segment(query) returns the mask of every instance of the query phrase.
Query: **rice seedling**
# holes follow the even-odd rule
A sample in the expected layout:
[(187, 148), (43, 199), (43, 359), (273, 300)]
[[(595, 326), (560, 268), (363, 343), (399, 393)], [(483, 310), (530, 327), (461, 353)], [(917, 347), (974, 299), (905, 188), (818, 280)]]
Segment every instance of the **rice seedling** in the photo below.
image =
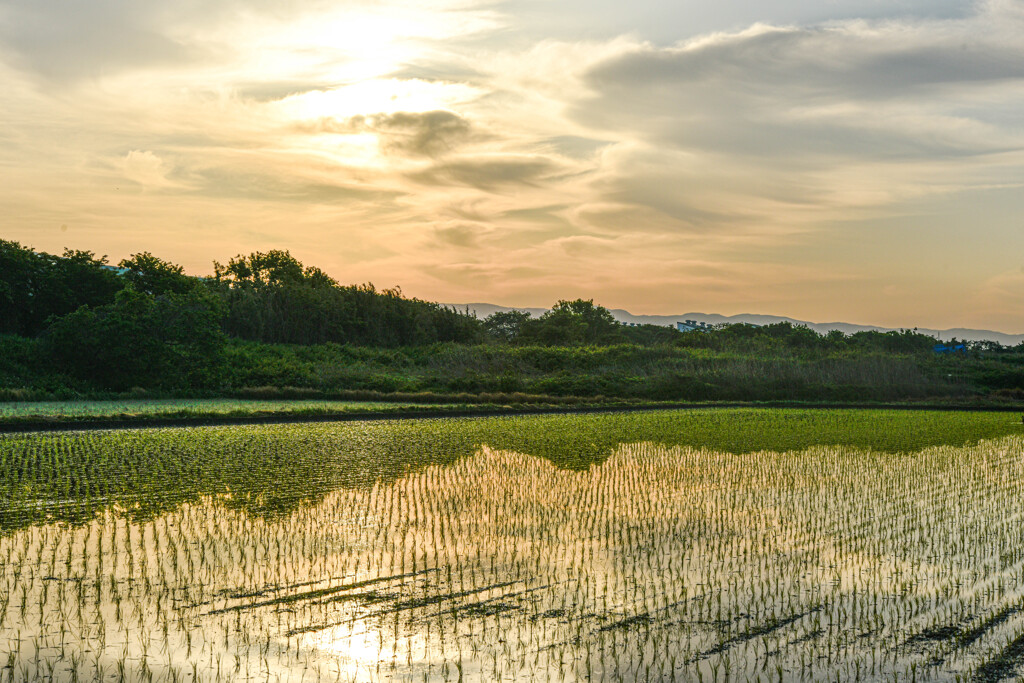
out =
[(1024, 435), (987, 416), (961, 416), (942, 444), (933, 415), (921, 414), (914, 435), (863, 435), (885, 423), (888, 415), (792, 414), (792, 421), (766, 411), (732, 411), (733, 427), (759, 422), (765, 435), (794, 448), (745, 448), (753, 439), (729, 432), (728, 414), (604, 416), (27, 435), (0, 438), (0, 628), (0, 682), (39, 680), (171, 681), (564, 680), (996, 680), (1018, 674), (1024, 655)]

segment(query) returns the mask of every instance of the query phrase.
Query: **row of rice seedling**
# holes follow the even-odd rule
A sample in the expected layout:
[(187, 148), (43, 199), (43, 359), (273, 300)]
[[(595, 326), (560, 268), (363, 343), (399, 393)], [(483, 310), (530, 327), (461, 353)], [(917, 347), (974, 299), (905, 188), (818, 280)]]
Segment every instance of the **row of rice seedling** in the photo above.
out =
[[(357, 431), (350, 425), (34, 436), (0, 439), (3, 484), (15, 497), (0, 545), (0, 682), (30, 680), (630, 680), (929, 680), (986, 679), (1015, 673), (1024, 636), (1023, 438), (1017, 436), (896, 454), (848, 446), (734, 453), (641, 441), (617, 446), (584, 468), (564, 469), (536, 455), (469, 445), (482, 435), (479, 421), (430, 421)], [(551, 438), (604, 447), (605, 430), (574, 430), (581, 421), (548, 419), (539, 425), (569, 431)], [(491, 432), (496, 444), (537, 439), (508, 426), (535, 428), (538, 422), (510, 421)], [(650, 432), (664, 435), (663, 417), (654, 415)], [(157, 464), (152, 476), (138, 461), (151, 455)], [(100, 479), (123, 471), (126, 483)], [(423, 434), (418, 453), (412, 426)]]
[(79, 522), (115, 503), (141, 516), (156, 514), (201, 496), (232, 491), (236, 504), (257, 512), (282, 511), (302, 500), (310, 500), (335, 486), (361, 486), (395, 478), (413, 467), (452, 462), (473, 453), (480, 444), (541, 456), (563, 468), (584, 469), (603, 460), (618, 444), (644, 441), (740, 453), (761, 450), (799, 450), (822, 442), (895, 452), (943, 444), (955, 445), (1020, 432), (1021, 422), (1008, 414), (929, 411), (735, 410), (658, 411), (645, 413), (363, 422), (343, 424), (148, 430), (0, 436), (0, 531), (43, 521)]

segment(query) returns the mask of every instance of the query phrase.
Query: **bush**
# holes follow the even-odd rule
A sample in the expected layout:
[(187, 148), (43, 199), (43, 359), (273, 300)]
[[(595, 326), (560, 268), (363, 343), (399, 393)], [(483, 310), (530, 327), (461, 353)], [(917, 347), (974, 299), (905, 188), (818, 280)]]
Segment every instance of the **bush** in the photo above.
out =
[(119, 293), (112, 304), (93, 308), (83, 307), (51, 324), (43, 339), (45, 349), (55, 364), (71, 375), (105, 388), (122, 391), (133, 387), (175, 389), (195, 389), (213, 386), (219, 382), (223, 363), (225, 338), (220, 329), (217, 303), (199, 290), (181, 294), (172, 293), (156, 296), (127, 289)]

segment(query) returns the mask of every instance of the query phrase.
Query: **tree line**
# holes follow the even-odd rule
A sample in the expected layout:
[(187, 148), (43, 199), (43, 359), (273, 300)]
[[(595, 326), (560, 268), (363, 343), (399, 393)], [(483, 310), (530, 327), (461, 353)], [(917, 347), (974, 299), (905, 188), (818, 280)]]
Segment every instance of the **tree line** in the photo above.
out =
[[(590, 300), (559, 301), (538, 318), (516, 310), (497, 312), (481, 321), (469, 312), (405, 296), (398, 288), (378, 290), (371, 284), (343, 285), (318, 268), (302, 264), (287, 251), (276, 250), (239, 255), (222, 264), (214, 261), (212, 277), (187, 276), (182, 267), (144, 251), (113, 265), (89, 251), (65, 250), (60, 256), (39, 252), (12, 241), (0, 240), (0, 335), (31, 340), (31, 352), (71, 376), (95, 386), (119, 390), (137, 386), (170, 389), (216, 387), (223, 381), (228, 346), (237, 343), (311, 345), (331, 344), (392, 349), (448, 343), (459, 345), (503, 345), (512, 347), (667, 346), (747, 353), (787, 351), (843, 351), (906, 354), (929, 353), (937, 339), (912, 331), (819, 334), (809, 328), (786, 323), (764, 326), (726, 325), (707, 332), (680, 333), (669, 327), (651, 325), (623, 326), (606, 309)], [(1011, 350), (988, 342), (982, 350), (995, 353)]]
[(316, 267), (306, 267), (286, 251), (275, 250), (236, 256), (226, 264), (215, 263), (213, 277), (187, 276), (182, 267), (143, 251), (113, 266), (92, 252), (67, 250), (60, 256), (35, 251), (14, 241), (0, 240), (0, 334), (38, 339), (43, 354), (75, 376), (108, 387), (147, 386), (206, 386), (216, 383), (226, 343), (232, 338), (262, 343), (311, 344), (331, 343), (390, 348), (446, 342), (472, 343), (481, 340), (481, 323), (473, 315), (430, 302), (404, 297), (399, 289), (378, 290), (371, 284), (343, 286)]

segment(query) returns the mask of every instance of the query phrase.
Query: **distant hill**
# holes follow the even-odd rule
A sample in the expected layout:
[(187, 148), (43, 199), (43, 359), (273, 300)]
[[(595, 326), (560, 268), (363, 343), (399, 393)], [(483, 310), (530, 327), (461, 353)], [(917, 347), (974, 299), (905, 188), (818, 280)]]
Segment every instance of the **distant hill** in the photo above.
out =
[[(889, 331), (897, 328), (863, 325), (841, 322), (816, 323), (779, 316), (744, 314), (729, 316), (693, 312), (674, 315), (635, 315), (623, 309), (609, 309), (613, 316), (621, 322), (674, 326), (676, 322), (680, 322), (689, 319), (715, 324), (726, 323), (748, 323), (763, 325), (790, 321), (793, 325), (804, 325), (820, 333), (825, 333), (832, 330), (841, 330), (845, 335), (861, 331)], [(1007, 346), (1013, 346), (1024, 342), (1024, 334), (1008, 334), (996, 331), (959, 328), (940, 330), (924, 328), (917, 328), (918, 332), (944, 340), (955, 338), (961, 340), (991, 340)], [(481, 319), (498, 311), (518, 310), (527, 312), (537, 318), (549, 309), (543, 308), (508, 307), (485, 303), (471, 303), (467, 304), (443, 304), (456, 307), (459, 311), (467, 309)]]

